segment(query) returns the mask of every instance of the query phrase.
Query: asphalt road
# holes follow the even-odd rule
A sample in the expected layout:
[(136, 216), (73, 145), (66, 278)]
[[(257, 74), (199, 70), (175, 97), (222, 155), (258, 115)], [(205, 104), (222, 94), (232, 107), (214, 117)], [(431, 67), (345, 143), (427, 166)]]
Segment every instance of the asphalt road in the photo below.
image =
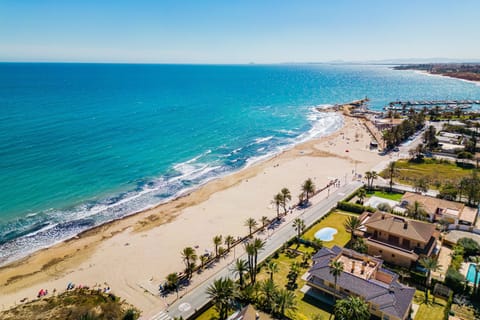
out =
[[(206, 293), (207, 288), (217, 279), (224, 277), (235, 278), (230, 265), (219, 270), (216, 274), (194, 289), (183, 296), (165, 310), (160, 311), (154, 316), (149, 319), (154, 320), (168, 320), (174, 317), (182, 317), (186, 320), (196, 312), (194, 311), (201, 308), (208, 303), (209, 299)], [(296, 215), (304, 220), (307, 228), (320, 218), (327, 214), (330, 210), (336, 206), (337, 202), (345, 198), (363, 185), (360, 181), (353, 181), (348, 184), (331, 193), (328, 198)], [(259, 261), (262, 261), (282, 246), (282, 245), (297, 234), (290, 223), (284, 223), (266, 240), (265, 249), (259, 253)], [(246, 259), (246, 253), (237, 257), (241, 259)]]

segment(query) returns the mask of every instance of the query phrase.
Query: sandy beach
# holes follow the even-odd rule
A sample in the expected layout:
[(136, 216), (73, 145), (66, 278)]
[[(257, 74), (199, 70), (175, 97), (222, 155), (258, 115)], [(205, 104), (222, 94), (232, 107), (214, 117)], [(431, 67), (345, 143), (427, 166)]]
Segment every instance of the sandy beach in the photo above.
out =
[[(361, 119), (346, 117), (342, 128), (331, 135), (305, 142), (272, 158), (225, 177), (210, 182), (188, 195), (152, 209), (89, 231), (76, 238), (40, 251), (28, 257), (0, 269), (0, 305), (3, 310), (17, 304), (24, 298), (34, 299), (40, 289), (63, 291), (69, 282), (91, 286), (99, 285), (111, 287), (112, 291), (146, 313), (159, 308), (169, 301), (156, 295), (157, 286), (163, 282), (168, 273), (182, 271), (184, 267), (179, 252), (186, 246), (196, 247), (198, 255), (213, 249), (212, 238), (217, 235), (245, 236), (248, 232), (243, 222), (250, 217), (258, 219), (263, 216), (274, 218), (277, 210), (271, 203), (272, 197), (284, 187), (290, 188), (294, 202), (300, 192), (300, 187), (305, 179), (312, 178), (318, 188), (324, 188), (331, 179), (338, 179), (343, 183), (352, 179), (355, 172), (362, 174), (387, 159), (378, 155), (377, 150), (369, 151), (369, 144), (372, 139)], [(211, 270), (194, 276), (193, 286), (215, 271)], [(326, 195), (324, 191), (314, 198), (313, 202), (321, 201)]]

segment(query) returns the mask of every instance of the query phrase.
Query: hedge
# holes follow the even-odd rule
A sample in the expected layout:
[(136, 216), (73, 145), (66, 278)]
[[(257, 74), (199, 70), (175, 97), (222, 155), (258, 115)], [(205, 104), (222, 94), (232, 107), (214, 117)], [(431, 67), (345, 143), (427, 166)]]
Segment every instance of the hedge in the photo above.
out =
[(337, 208), (343, 210), (360, 214), (364, 212), (365, 211), (365, 207), (363, 205), (351, 203), (344, 201), (339, 201), (337, 204)]
[(337, 204), (337, 208), (341, 210), (342, 210), (359, 214), (363, 213), (364, 211), (375, 212), (376, 210), (375, 208), (363, 206), (363, 205), (352, 203), (345, 201), (339, 201)]

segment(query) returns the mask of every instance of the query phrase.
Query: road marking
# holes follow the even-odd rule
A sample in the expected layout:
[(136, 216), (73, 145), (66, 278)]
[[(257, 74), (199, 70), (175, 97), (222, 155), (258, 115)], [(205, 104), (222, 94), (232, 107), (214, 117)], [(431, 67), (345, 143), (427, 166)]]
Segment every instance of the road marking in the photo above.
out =
[(160, 312), (160, 313), (154, 316), (151, 320), (172, 320), (173, 318), (169, 315), (163, 311)]

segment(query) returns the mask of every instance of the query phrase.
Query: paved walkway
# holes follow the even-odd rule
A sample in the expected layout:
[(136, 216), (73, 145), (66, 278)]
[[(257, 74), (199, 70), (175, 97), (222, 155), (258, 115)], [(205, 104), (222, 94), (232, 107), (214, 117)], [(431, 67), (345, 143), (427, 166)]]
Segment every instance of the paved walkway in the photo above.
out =
[[(209, 299), (206, 293), (206, 289), (217, 279), (224, 277), (235, 278), (230, 265), (218, 270), (218, 272), (194, 289), (187, 293), (170, 306), (165, 310), (158, 310), (156, 314), (152, 316), (145, 315), (142, 319), (170, 319), (174, 317), (182, 317), (186, 319), (194, 314), (196, 310), (200, 309), (208, 303)], [(297, 215), (289, 217), (290, 221), (297, 217), (302, 218), (305, 222), (307, 228), (330, 211), (340, 201), (363, 185), (360, 181), (354, 181), (333, 192), (330, 196), (319, 203), (305, 210), (299, 211)], [(296, 233), (290, 223), (284, 223), (272, 234), (267, 236), (265, 248), (259, 255), (259, 262), (261, 262), (279, 248), (290, 239), (294, 237)], [(243, 259), (247, 258), (245, 252), (239, 253), (237, 249), (237, 258)], [(170, 318), (164, 316), (169, 314)]]

